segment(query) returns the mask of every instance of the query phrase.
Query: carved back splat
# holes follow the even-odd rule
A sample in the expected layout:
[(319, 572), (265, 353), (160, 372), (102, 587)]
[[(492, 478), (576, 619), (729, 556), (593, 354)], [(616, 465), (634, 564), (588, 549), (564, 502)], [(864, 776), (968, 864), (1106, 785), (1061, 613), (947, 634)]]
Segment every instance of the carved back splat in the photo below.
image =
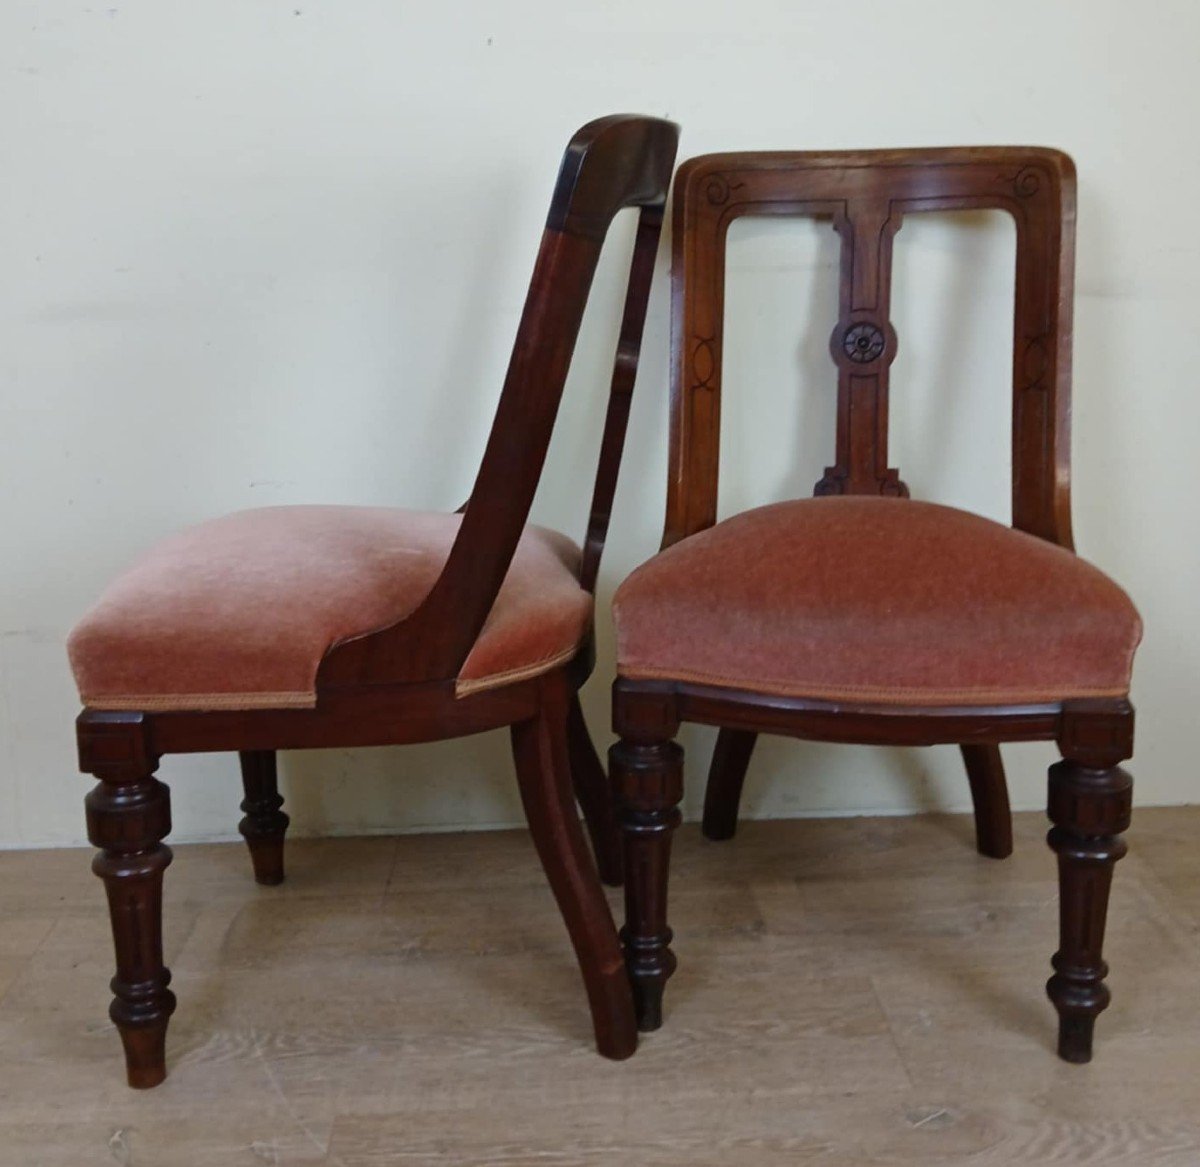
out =
[(900, 224), (900, 214), (883, 200), (848, 200), (835, 212), (834, 225), (842, 239), (839, 319), (830, 338), (830, 351), (838, 370), (837, 459), (814, 489), (816, 494), (861, 494), (908, 495), (908, 488), (899, 480), (897, 470), (887, 468), (888, 400), (888, 375), (896, 350), (895, 335), (889, 320), (892, 240)]
[(829, 217), (841, 238), (840, 312), (829, 346), (838, 374), (836, 458), (816, 486), (815, 494), (909, 494), (896, 469), (887, 467), (889, 370), (898, 348), (890, 317), (892, 242), (905, 213), (998, 208), (1012, 215), (1018, 228), (1013, 363), (1013, 526), (1070, 548), (1069, 451), (1071, 310), (1074, 250), (1074, 168), (1066, 154), (1040, 148), (957, 148), (827, 153), (735, 153), (700, 156), (681, 166), (675, 183), (673, 276), (673, 354), (670, 475), (664, 547), (716, 522), (723, 331), (725, 241), (730, 222), (743, 215)]

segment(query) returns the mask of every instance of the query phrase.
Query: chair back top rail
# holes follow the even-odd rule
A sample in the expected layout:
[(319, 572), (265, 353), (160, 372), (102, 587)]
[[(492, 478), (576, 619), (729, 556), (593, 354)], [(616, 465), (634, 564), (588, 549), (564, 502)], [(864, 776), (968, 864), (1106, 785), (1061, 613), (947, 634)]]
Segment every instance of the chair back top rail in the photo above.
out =
[(593, 588), (619, 466), (659, 234), (677, 148), (678, 126), (665, 120), (632, 115), (614, 115), (588, 123), (576, 133), (565, 151), (499, 402), (478, 474), (447, 562), (429, 594), (413, 613), (390, 625), (332, 646), (318, 672), (317, 692), (341, 686), (443, 680), (456, 678), (481, 630), (510, 565), (538, 485), (602, 245), (613, 217), (624, 207), (642, 207), (616, 357), (583, 568), (583, 585)]
[(716, 523), (726, 239), (729, 223), (743, 215), (829, 217), (841, 238), (839, 316), (829, 344), (838, 379), (836, 458), (815, 487), (815, 494), (909, 494), (896, 469), (888, 467), (888, 377), (898, 346), (890, 315), (892, 241), (906, 213), (997, 208), (1013, 215), (1017, 239), (1013, 350), (1012, 525), (1066, 547), (1072, 546), (1069, 494), (1070, 395), (1075, 207), (1075, 170), (1069, 157), (1057, 150), (1029, 147), (967, 147), (959, 148), (833, 152), (749, 152), (704, 155), (682, 164), (675, 179), (672, 278), (672, 402), (667, 516), (664, 547)]

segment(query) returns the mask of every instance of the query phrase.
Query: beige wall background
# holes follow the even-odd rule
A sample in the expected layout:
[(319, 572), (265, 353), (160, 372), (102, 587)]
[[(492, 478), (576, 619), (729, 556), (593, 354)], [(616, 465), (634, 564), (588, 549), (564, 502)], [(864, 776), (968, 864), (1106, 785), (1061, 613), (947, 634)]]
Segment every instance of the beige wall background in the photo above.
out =
[[(812, 0), (398, 3), (394, 0), (8, 0), (0, 11), (0, 479), (4, 562), (0, 576), (0, 846), (81, 843), (84, 779), (75, 772), (71, 723), (77, 704), (62, 645), (73, 620), (121, 565), (174, 528), (236, 508), (315, 501), (453, 508), (467, 495), (494, 406), (561, 148), (576, 125), (613, 110), (669, 115), (684, 126), (681, 158), (710, 150), (1024, 143), (1060, 146), (1075, 156), (1080, 176), (1074, 456), (1077, 545), (1132, 592), (1147, 620), (1134, 691), (1140, 719), (1135, 773), (1142, 803), (1192, 802), (1198, 785), (1191, 728), (1200, 707), (1196, 471), (1200, 155), (1194, 147), (1200, 8), (1193, 0), (864, 0), (853, 6)], [(903, 348), (893, 372), (893, 458), (915, 493), (1006, 519), (1012, 230), (999, 216), (908, 220), (897, 241), (895, 317)], [(730, 258), (724, 511), (809, 492), (832, 452), (834, 375), (824, 346), (835, 316), (835, 237), (828, 226), (741, 221)], [(350, 833), (494, 826), (521, 820), (503, 734), (427, 747), (285, 755), (282, 780), (298, 833)], [(962, 810), (970, 804), (954, 748), (902, 751), (771, 741), (755, 757), (744, 810), (754, 816)], [(624, 475), (600, 589), (600, 662), (584, 703), (605, 742), (612, 657), (608, 602), (622, 575), (657, 549), (665, 495), (667, 284), (655, 293)], [(609, 246), (534, 516), (581, 536), (631, 224), (624, 222)], [(234, 837), (240, 793), (234, 757), (168, 758), (178, 840)], [(1008, 749), (1014, 804), (1040, 806), (1049, 748)], [(689, 730), (689, 813), (697, 813), (712, 734)]]

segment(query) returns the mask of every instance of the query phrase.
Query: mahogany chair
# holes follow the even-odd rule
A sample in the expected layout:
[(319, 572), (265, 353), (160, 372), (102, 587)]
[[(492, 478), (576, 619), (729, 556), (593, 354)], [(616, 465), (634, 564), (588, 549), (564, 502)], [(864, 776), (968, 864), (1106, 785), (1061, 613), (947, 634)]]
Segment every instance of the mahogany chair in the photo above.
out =
[[(85, 708), (76, 723), (81, 769), (100, 780), (86, 799), (89, 838), (100, 850), (92, 866), (106, 884), (117, 953), (111, 1014), (123, 1041), (130, 1086), (151, 1087), (165, 1078), (165, 1030), (176, 1003), (162, 955), (161, 902), (170, 821), (168, 788), (154, 776), (162, 754), (239, 750), (246, 796), (242, 826), (259, 883), (280, 883), (286, 816), (276, 784), (275, 750), (396, 744), (444, 739), (510, 725), (519, 787), (536, 849), (567, 925), (585, 981), (599, 1053), (619, 1060), (636, 1047), (634, 1014), (616, 930), (576, 815), (571, 784), (584, 809), (602, 870), (609, 882), (620, 882), (619, 847), (605, 775), (585, 727), (575, 692), (593, 668), (592, 596), (616, 483), (678, 127), (658, 119), (618, 115), (584, 125), (567, 146), (493, 426), (470, 499), (459, 515), (354, 507), (280, 507), (238, 513), (193, 527), (157, 546), (111, 585), (70, 636), (70, 657)], [(526, 525), (602, 244), (618, 209), (641, 207), (585, 548), (552, 531)]]
[[(1072, 551), (1069, 501), (1069, 441), (1075, 182), (1070, 158), (1046, 149), (967, 148), (830, 153), (734, 153), (697, 157), (679, 168), (674, 194), (672, 426), (664, 550), (626, 579), (613, 600), (619, 647), (611, 767), (625, 833), (627, 922), (622, 934), (642, 1030), (660, 1026), (663, 987), (675, 968), (666, 908), (671, 833), (681, 819), (682, 751), (673, 740), (682, 721), (720, 726), (704, 817), (709, 837), (729, 837), (736, 821), (737, 797), (757, 732), (824, 741), (889, 745), (961, 744), (974, 794), (981, 851), (1005, 855), (1012, 845), (998, 742), (1055, 739), (1063, 758), (1049, 772), (1049, 844), (1058, 856), (1061, 931), (1047, 992), (1059, 1012), (1059, 1055), (1071, 1062), (1090, 1060), (1094, 1020), (1110, 1001), (1101, 949), (1111, 877), (1130, 817), (1131, 777), (1118, 764), (1132, 754), (1133, 712), (1127, 695), (1141, 621), (1125, 593)], [(892, 241), (906, 214), (981, 208), (1003, 209), (1016, 220), (1017, 246), (1013, 363), (1012, 528), (951, 507), (913, 501), (887, 456), (888, 371), (898, 349), (889, 314)], [(841, 237), (840, 314), (829, 345), (838, 373), (836, 460), (816, 485), (817, 498), (775, 504), (716, 521), (725, 243), (730, 222), (743, 215), (828, 217)]]

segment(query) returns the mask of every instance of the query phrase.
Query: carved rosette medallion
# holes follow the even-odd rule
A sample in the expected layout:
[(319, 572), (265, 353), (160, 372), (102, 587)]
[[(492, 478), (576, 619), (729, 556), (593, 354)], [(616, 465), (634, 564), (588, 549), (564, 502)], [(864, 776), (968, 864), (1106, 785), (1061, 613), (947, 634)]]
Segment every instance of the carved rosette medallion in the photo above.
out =
[(864, 364), (873, 362), (881, 356), (886, 346), (886, 339), (882, 330), (877, 326), (868, 322), (860, 322), (851, 325), (845, 332), (842, 339), (842, 350), (848, 359), (856, 363)]

